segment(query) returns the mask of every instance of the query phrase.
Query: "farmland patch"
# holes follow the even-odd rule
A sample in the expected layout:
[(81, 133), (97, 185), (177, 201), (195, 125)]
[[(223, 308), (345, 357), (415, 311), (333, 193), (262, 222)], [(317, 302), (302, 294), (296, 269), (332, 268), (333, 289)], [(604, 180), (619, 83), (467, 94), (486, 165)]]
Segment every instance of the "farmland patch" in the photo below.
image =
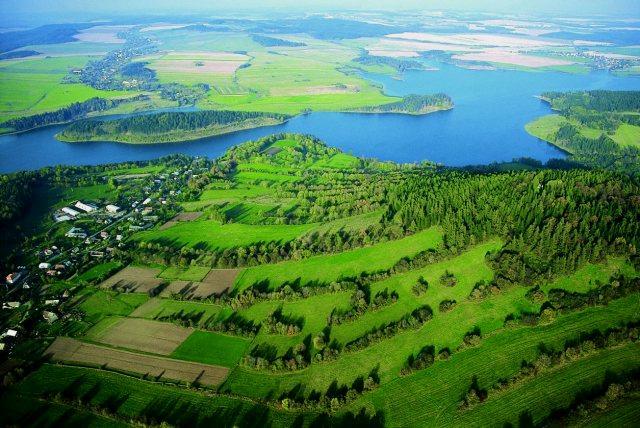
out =
[[(135, 318), (121, 318), (110, 324), (105, 328), (99, 324), (93, 328), (88, 332), (87, 337), (93, 340), (109, 345), (163, 355), (169, 355), (192, 333), (192, 329), (185, 328), (169, 323), (164, 323), (150, 320)], [(111, 321), (110, 318), (104, 321)]]
[(148, 292), (158, 287), (163, 283), (163, 279), (157, 277), (161, 270), (150, 268), (129, 266), (109, 278), (101, 283), (99, 287), (110, 289), (115, 291), (134, 292)]
[(210, 386), (215, 386), (221, 383), (226, 377), (228, 373), (228, 368), (205, 364), (178, 360), (114, 349), (86, 343), (70, 338), (58, 337), (50, 346), (45, 353), (55, 360), (82, 364), (92, 366), (99, 366), (114, 370), (142, 374), (154, 377), (158, 379), (166, 379), (189, 382), (196, 382)]

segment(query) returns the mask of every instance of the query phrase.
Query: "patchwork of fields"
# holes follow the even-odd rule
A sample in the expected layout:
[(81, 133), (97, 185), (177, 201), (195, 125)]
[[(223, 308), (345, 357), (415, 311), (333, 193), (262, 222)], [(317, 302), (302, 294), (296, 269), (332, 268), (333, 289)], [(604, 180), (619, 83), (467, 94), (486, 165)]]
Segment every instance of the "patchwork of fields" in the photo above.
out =
[[(500, 421), (515, 423), (525, 413), (538, 423), (559, 406), (571, 406), (573, 392), (599, 386), (609, 372), (618, 373), (640, 365), (640, 345), (636, 342), (599, 350), (534, 377), (468, 410), (455, 410), (473, 378), (485, 389), (520, 369), (522, 361), (534, 360), (541, 348), (558, 349), (578, 337), (637, 321), (638, 294), (633, 294), (606, 304), (564, 314), (541, 325), (505, 327), (503, 319), (539, 311), (542, 304), (526, 299), (526, 287), (503, 290), (478, 300), (470, 297), (476, 285), (491, 281), (493, 273), (484, 256), (502, 246), (500, 240), (490, 240), (455, 256), (375, 281), (370, 286), (371, 296), (381, 291), (398, 293), (395, 302), (375, 310), (368, 310), (354, 319), (328, 327), (327, 320), (334, 310), (347, 310), (351, 304), (351, 291), (336, 291), (291, 300), (286, 297), (263, 301), (235, 310), (222, 302), (175, 300), (169, 296), (140, 299), (135, 310), (101, 320), (79, 340), (59, 338), (49, 349), (54, 360), (119, 372), (147, 374), (151, 379), (188, 382), (219, 389), (219, 401), (242, 395), (258, 401), (306, 397), (344, 385), (358, 384), (359, 379), (374, 376), (380, 387), (357, 396), (335, 414), (357, 413), (361, 407), (381, 409), (395, 427), (414, 423), (457, 426), (482, 420), (489, 424), (495, 422), (497, 408), (501, 409)], [(279, 283), (299, 270), (318, 282), (335, 280), (342, 271), (355, 275), (369, 270), (384, 270), (400, 257), (412, 257), (418, 251), (437, 247), (440, 237), (437, 228), (403, 239), (334, 255), (247, 269), (243, 273)], [(295, 369), (249, 367), (245, 359), (267, 344), (277, 356), (284, 356), (323, 330), (340, 349), (380, 325), (387, 325), (425, 304), (434, 309), (433, 318), (422, 326), (409, 328), (355, 351), (343, 350), (327, 361), (312, 361), (307, 367)], [(541, 288), (545, 293), (557, 289), (585, 293), (613, 275), (638, 276), (634, 268), (623, 258), (611, 258), (606, 262), (589, 265), (566, 277), (560, 277)], [(262, 326), (257, 335), (245, 337), (209, 331), (210, 320), (223, 321), (236, 316)], [(403, 375), (407, 359), (428, 345), (434, 346), (436, 354), (446, 349), (451, 357), (435, 361), (431, 367)], [(266, 323), (277, 309), (288, 319), (304, 319), (302, 330), (292, 336), (269, 331)], [(192, 267), (187, 269), (168, 268), (159, 275), (169, 278), (205, 279), (217, 271)], [(369, 261), (381, 256), (379, 265), (358, 264), (357, 251), (370, 251)], [(469, 331), (481, 331), (482, 341), (474, 346), (464, 345)], [(60, 368), (54, 370), (73, 370), (76, 375), (96, 376), (86, 368)], [(55, 369), (46, 365), (25, 383), (36, 382), (40, 374)], [(192, 327), (178, 326), (171, 321), (197, 319)], [(441, 283), (445, 273), (455, 276), (454, 287)], [(416, 295), (415, 284), (422, 282), (429, 284), (425, 292)], [(458, 302), (452, 310), (444, 310), (439, 304), (444, 301)], [(243, 288), (251, 285), (240, 277), (235, 287)], [(271, 412), (283, 417), (279, 404)], [(123, 375), (104, 373), (113, 380)], [(544, 384), (547, 394), (536, 393)], [(504, 399), (511, 403), (504, 413)], [(282, 267), (294, 262), (291, 271)], [(303, 412), (304, 419), (317, 417)], [(120, 296), (146, 295), (134, 292)], [(314, 339), (308, 346), (318, 349)], [(429, 390), (428, 396), (414, 393)]]

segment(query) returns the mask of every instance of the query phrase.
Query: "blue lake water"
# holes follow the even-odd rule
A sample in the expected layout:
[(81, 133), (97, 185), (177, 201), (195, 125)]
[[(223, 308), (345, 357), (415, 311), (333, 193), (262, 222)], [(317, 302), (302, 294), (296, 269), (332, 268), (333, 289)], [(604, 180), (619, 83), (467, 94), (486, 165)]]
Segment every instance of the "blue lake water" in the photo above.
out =
[(550, 113), (549, 106), (534, 97), (545, 91), (587, 90), (593, 89), (640, 90), (640, 77), (617, 77), (603, 70), (583, 75), (543, 72), (468, 70), (440, 63), (440, 71), (411, 71), (404, 74), (402, 80), (380, 75), (364, 75), (369, 79), (381, 84), (389, 95), (423, 94), (441, 92), (449, 94), (456, 104), (453, 110), (422, 116), (333, 113), (315, 113), (297, 117), (282, 125), (255, 129), (185, 143), (149, 145), (131, 145), (105, 142), (61, 143), (53, 137), (62, 127), (54, 126), (17, 135), (0, 136), (0, 172), (34, 169), (61, 164), (72, 165), (96, 164), (151, 159), (175, 153), (213, 157), (219, 156), (230, 146), (279, 132), (297, 132), (315, 135), (329, 144), (355, 155), (402, 162), (415, 162), (429, 160), (452, 166), (508, 161), (525, 156), (543, 161), (564, 156), (561, 151), (527, 134), (524, 129), (525, 124), (535, 118)]

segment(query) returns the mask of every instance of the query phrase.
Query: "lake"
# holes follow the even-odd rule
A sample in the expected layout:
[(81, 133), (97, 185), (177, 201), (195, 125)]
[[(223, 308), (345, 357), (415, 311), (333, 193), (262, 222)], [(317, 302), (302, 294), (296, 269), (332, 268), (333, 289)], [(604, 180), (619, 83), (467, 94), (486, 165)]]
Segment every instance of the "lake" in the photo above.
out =
[(73, 165), (96, 164), (151, 159), (175, 153), (213, 157), (219, 156), (230, 146), (275, 133), (290, 132), (312, 134), (329, 144), (356, 155), (400, 162), (416, 162), (428, 160), (452, 166), (508, 161), (520, 157), (530, 157), (544, 161), (565, 156), (561, 151), (527, 134), (524, 129), (525, 124), (535, 118), (550, 113), (550, 107), (534, 97), (545, 91), (589, 90), (593, 89), (640, 90), (640, 77), (617, 77), (605, 71), (598, 71), (580, 75), (552, 72), (539, 72), (471, 70), (438, 63), (439, 71), (411, 71), (404, 73), (401, 80), (389, 76), (366, 74), (365, 77), (382, 85), (386, 93), (392, 95), (421, 94), (443, 92), (453, 97), (455, 109), (423, 116), (384, 114), (314, 113), (294, 118), (285, 124), (245, 131), (183, 143), (150, 145), (131, 145), (105, 142), (61, 143), (53, 137), (63, 127), (54, 126), (16, 135), (0, 136), (0, 172), (36, 169), (60, 164)]

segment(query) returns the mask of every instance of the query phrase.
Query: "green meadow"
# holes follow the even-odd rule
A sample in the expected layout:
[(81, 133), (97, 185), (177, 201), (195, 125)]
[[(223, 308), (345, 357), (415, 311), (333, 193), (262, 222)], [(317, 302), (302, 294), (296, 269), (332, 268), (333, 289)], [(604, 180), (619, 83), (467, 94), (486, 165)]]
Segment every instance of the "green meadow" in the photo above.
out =
[(84, 56), (65, 56), (61, 57), (40, 58), (0, 62), (0, 122), (14, 117), (31, 115), (54, 110), (67, 106), (72, 103), (85, 101), (93, 97), (114, 98), (131, 96), (136, 94), (130, 92), (97, 90), (82, 84), (63, 84), (62, 80), (71, 70), (83, 67), (92, 57)]
[(440, 228), (432, 228), (399, 240), (385, 242), (336, 254), (317, 256), (298, 261), (288, 261), (271, 265), (264, 265), (245, 269), (236, 281), (235, 290), (241, 290), (255, 283), (267, 280), (273, 287), (286, 282), (299, 281), (303, 284), (309, 282), (322, 282), (329, 283), (333, 281), (358, 275), (362, 272), (373, 272), (390, 268), (396, 262), (404, 257), (411, 257), (421, 251), (438, 248), (442, 240)]

